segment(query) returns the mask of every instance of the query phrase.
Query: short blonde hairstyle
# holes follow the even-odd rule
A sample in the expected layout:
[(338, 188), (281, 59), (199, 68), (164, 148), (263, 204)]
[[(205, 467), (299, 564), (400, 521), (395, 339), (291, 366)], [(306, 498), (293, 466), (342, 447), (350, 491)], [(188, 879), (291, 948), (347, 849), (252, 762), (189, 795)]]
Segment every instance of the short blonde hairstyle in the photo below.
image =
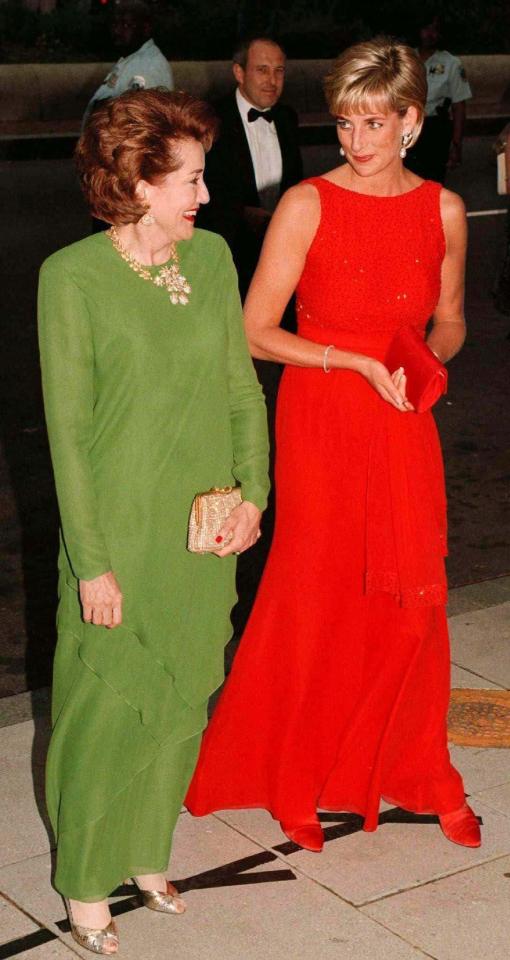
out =
[(423, 63), (412, 48), (390, 37), (380, 36), (371, 40), (359, 43), (347, 49), (337, 58), (324, 82), (324, 88), (329, 111), (333, 115), (356, 113), (369, 113), (375, 109), (385, 112), (396, 112), (402, 117), (411, 105), (418, 111), (418, 122), (413, 132), (413, 143), (419, 134), (423, 121), (427, 91), (426, 72)]

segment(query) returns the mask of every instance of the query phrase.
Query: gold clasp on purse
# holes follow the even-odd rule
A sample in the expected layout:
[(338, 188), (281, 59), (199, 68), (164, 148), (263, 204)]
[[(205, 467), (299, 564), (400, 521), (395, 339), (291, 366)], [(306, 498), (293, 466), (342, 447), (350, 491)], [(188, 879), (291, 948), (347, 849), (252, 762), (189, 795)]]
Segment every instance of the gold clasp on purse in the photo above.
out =
[(194, 501), (194, 508), (195, 518), (197, 526), (200, 526), (201, 522), (202, 512), (201, 514), (202, 497), (215, 493), (226, 494), (231, 493), (234, 489), (233, 485), (220, 488), (214, 486), (204, 493), (197, 496)]

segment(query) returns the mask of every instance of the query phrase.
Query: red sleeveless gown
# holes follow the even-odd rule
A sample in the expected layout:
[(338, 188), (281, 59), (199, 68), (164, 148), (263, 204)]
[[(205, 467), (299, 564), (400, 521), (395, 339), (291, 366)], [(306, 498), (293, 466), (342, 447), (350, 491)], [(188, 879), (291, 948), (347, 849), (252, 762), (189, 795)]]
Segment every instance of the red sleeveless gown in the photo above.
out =
[[(446, 725), (449, 694), (449, 646), (445, 611), (446, 585), (444, 566), (446, 523), (444, 483), (440, 446), (432, 414), (400, 413), (381, 398), (358, 372), (288, 367), (284, 371), (278, 398), (276, 434), (276, 522), (273, 542), (257, 597), (231, 672), (205, 737), (186, 803), (195, 816), (226, 808), (261, 807), (287, 823), (308, 822), (318, 808), (362, 814), (366, 831), (376, 829), (381, 796), (413, 812), (448, 813), (464, 804), (463, 784), (448, 755)], [(321, 203), (321, 218), (297, 290), (298, 333), (305, 338), (383, 359), (394, 331), (408, 323), (423, 331), (438, 301), (445, 245), (440, 214), (439, 185), (428, 180), (403, 196), (376, 197), (348, 191), (322, 178), (313, 178)]]

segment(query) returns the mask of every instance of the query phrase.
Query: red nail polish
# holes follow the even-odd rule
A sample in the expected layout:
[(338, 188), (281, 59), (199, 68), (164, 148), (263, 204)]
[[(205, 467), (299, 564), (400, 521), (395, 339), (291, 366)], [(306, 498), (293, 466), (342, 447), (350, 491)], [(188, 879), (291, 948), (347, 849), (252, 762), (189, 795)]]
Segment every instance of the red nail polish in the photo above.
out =
[(215, 538), (215, 542), (219, 544), (220, 543), (223, 541), (223, 537), (219, 535)]

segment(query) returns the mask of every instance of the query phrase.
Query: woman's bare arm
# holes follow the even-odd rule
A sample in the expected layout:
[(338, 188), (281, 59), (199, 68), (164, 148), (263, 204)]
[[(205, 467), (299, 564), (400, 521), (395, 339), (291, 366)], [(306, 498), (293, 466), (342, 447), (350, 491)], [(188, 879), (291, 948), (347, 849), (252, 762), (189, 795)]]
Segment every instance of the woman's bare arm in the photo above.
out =
[(467, 240), (467, 224), (464, 204), (460, 197), (443, 188), (440, 199), (442, 220), (446, 243), (446, 250), (441, 273), (441, 295), (433, 319), (433, 328), (427, 340), (428, 345), (442, 362), (447, 362), (460, 350), (465, 339), (466, 332), (464, 316), (464, 283)]
[(281, 329), (279, 325), (285, 309), (298, 283), (304, 267), (307, 253), (320, 221), (320, 202), (317, 190), (309, 184), (301, 184), (289, 190), (279, 203), (267, 232), (258, 266), (253, 278), (247, 297), (244, 311), (246, 332), (253, 357), (304, 366), (322, 366), (324, 347)]
[[(273, 216), (267, 232), (258, 266), (251, 284), (245, 304), (245, 321), (247, 337), (252, 355), (259, 359), (270, 360), (303, 367), (323, 368), (325, 345), (316, 343), (280, 328), (281, 318), (302, 274), (307, 254), (320, 221), (320, 199), (317, 191), (311, 184), (301, 184), (290, 189), (281, 200)], [(329, 368), (354, 370), (364, 376), (382, 397), (398, 409), (403, 410), (403, 397), (384, 365), (370, 357), (336, 348), (329, 351), (327, 360)]]

